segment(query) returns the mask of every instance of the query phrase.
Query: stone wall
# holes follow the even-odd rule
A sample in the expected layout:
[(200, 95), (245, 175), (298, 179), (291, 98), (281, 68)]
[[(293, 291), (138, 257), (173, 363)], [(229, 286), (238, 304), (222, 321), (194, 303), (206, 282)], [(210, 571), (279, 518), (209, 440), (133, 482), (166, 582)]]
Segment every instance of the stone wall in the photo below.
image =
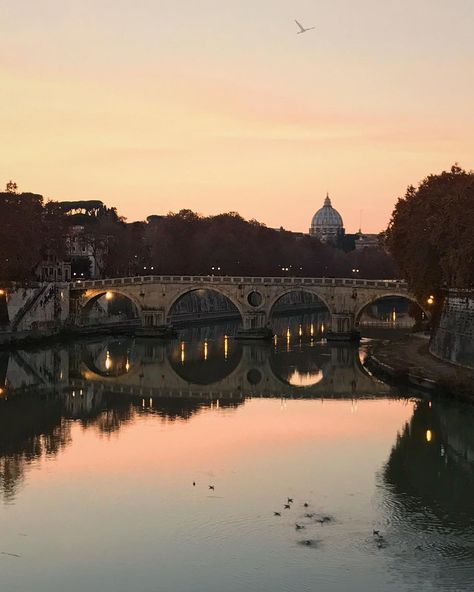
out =
[(69, 316), (69, 284), (49, 283), (40, 283), (34, 286), (22, 287), (12, 287), (7, 290), (6, 298), (9, 324), (3, 330), (18, 332), (39, 330), (38, 331), (61, 327)]
[(431, 342), (430, 349), (432, 354), (449, 362), (474, 369), (474, 290), (451, 290), (447, 296), (443, 306), (439, 325)]

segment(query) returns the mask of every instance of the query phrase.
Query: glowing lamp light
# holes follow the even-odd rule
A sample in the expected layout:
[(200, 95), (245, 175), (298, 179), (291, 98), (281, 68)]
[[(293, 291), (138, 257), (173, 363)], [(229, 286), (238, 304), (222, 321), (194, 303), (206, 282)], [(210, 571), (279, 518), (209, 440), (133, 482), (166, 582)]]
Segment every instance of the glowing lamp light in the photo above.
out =
[(113, 293), (109, 291), (107, 291), (105, 295), (106, 300), (110, 301), (111, 300), (113, 299)]
[(432, 431), (428, 429), (426, 432), (426, 440), (428, 443), (432, 441)]
[(6, 293), (6, 292), (4, 289), (0, 289), (0, 296), (4, 296)]
[(434, 304), (435, 300), (433, 295), (430, 295), (427, 300), (427, 304), (430, 305)]

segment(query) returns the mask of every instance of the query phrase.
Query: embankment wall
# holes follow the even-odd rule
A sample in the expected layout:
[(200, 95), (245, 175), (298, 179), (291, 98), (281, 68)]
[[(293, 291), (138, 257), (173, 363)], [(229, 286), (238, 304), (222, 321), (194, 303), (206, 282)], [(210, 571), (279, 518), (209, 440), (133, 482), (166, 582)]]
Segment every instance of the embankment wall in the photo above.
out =
[(439, 324), (432, 339), (430, 346), (430, 352), (437, 357), (455, 364), (469, 368), (474, 369), (474, 290), (450, 290), (444, 302)]

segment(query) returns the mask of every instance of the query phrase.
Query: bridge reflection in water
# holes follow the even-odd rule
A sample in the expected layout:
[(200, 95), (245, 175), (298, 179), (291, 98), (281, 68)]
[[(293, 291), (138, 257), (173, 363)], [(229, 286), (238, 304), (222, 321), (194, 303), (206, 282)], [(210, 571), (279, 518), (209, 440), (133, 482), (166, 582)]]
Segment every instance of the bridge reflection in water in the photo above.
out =
[(297, 340), (293, 344), (289, 334), (286, 338), (276, 339), (271, 346), (239, 343), (226, 336), (189, 342), (184, 339), (170, 344), (122, 339), (83, 346), (78, 367), (70, 380), (70, 387), (86, 389), (105, 390), (141, 397), (185, 397), (208, 399), (230, 399), (250, 397), (304, 397), (341, 398), (370, 397), (390, 394), (390, 387), (373, 379), (362, 366), (359, 349), (351, 347), (330, 347), (322, 342)]

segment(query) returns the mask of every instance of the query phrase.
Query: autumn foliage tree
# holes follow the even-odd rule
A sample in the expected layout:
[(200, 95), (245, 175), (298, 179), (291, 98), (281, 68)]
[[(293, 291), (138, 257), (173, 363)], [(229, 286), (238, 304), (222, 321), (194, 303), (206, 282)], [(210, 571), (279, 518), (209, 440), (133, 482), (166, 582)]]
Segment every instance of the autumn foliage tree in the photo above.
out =
[(437, 175), (431, 175), (424, 179), (417, 188), (409, 186), (404, 197), (398, 200), (385, 235), (385, 242), (401, 272), (417, 295), (422, 298), (439, 291), (444, 287), (468, 287), (474, 285), (474, 172), (468, 172), (455, 165), (449, 170)]

